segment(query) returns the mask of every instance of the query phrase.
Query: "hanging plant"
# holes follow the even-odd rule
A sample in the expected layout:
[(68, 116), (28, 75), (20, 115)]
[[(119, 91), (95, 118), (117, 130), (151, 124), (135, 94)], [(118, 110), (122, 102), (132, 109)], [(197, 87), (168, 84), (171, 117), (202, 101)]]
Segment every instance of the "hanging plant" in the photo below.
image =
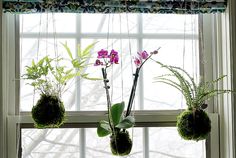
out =
[(40, 99), (37, 102), (33, 107), (31, 112), (35, 127), (40, 128), (60, 127), (64, 123), (65, 119), (65, 110), (64, 105), (61, 99), (61, 96), (65, 89), (68, 81), (78, 76), (88, 79), (93, 79), (88, 77), (88, 74), (84, 73), (84, 68), (88, 67), (87, 61), (90, 56), (90, 52), (93, 47), (96, 44), (94, 43), (86, 47), (85, 51), (81, 51), (80, 46), (78, 46), (77, 58), (74, 58), (67, 44), (62, 44), (65, 49), (70, 59), (71, 66), (66, 65), (62, 64), (69, 60), (65, 59), (58, 56), (54, 58), (47, 56), (44, 57), (37, 62), (33, 60), (31, 65), (26, 67), (26, 73), (22, 77), (27, 80), (31, 80), (28, 84), (34, 87), (34, 91), (39, 91), (40, 95)]
[(133, 143), (127, 130), (129, 128), (133, 127), (135, 123), (135, 119), (134, 116), (131, 116), (132, 105), (134, 100), (136, 88), (137, 86), (139, 74), (141, 69), (143, 65), (153, 54), (157, 54), (159, 51), (155, 51), (149, 54), (145, 51), (137, 53), (137, 57), (134, 58), (134, 62), (137, 67), (135, 73), (132, 87), (126, 112), (124, 114), (125, 102), (117, 103), (112, 105), (110, 97), (109, 88), (110, 90), (109, 81), (107, 75), (107, 68), (114, 64), (118, 64), (119, 60), (118, 52), (112, 49), (110, 53), (106, 50), (101, 49), (98, 53), (98, 57), (94, 65), (97, 66), (102, 66), (102, 72), (107, 101), (107, 105), (108, 121), (104, 120), (101, 120), (97, 128), (97, 133), (99, 137), (104, 137), (110, 135), (110, 146), (112, 154), (122, 156), (128, 155), (131, 151)]
[(222, 90), (214, 89), (214, 86), (226, 76), (223, 76), (217, 79), (210, 82), (205, 82), (201, 81), (198, 85), (194, 80), (187, 72), (181, 68), (172, 66), (165, 65), (159, 62), (156, 63), (160, 64), (164, 68), (168, 69), (172, 73), (163, 75), (156, 77), (156, 81), (167, 84), (179, 90), (183, 95), (186, 101), (187, 107), (186, 111), (181, 112), (177, 118), (177, 129), (179, 134), (183, 139), (188, 140), (193, 140), (197, 141), (201, 140), (206, 139), (211, 130), (211, 121), (208, 115), (205, 111), (208, 105), (205, 103), (208, 99), (217, 95), (232, 92), (229, 90)]

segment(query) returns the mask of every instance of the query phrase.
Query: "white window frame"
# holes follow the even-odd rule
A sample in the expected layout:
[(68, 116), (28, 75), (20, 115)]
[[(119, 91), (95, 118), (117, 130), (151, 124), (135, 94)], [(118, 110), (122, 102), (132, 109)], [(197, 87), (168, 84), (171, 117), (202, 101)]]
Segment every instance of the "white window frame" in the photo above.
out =
[[(32, 119), (28, 113), (22, 114), (20, 118), (16, 115), (15, 106), (15, 99), (16, 99), (14, 94), (17, 87), (12, 82), (15, 78), (15, 72), (9, 70), (15, 70), (15, 63), (10, 62), (15, 60), (15, 55), (15, 34), (14, 21), (8, 20), (4, 14), (3, 17), (3, 34), (3, 39), (1, 43), (3, 46), (3, 50), (1, 54), (0, 58), (2, 62), (2, 72), (0, 71), (2, 79), (1, 87), (0, 87), (2, 91), (7, 93), (3, 93), (1, 102), (3, 111), (2, 110), (3, 121), (0, 121), (4, 123), (4, 118), (7, 117), (7, 124), (0, 124), (4, 127), (9, 127), (5, 130), (1, 130), (1, 136), (5, 136), (1, 139), (7, 138), (7, 147), (1, 148), (3, 155), (3, 157), (14, 158), (17, 151), (16, 149), (17, 141), (16, 143), (17, 137), (16, 132), (18, 123), (33, 124)], [(165, 111), (160, 113), (160, 111), (147, 111), (143, 112), (136, 112), (136, 125), (143, 127), (147, 122), (151, 124), (148, 126), (173, 126), (176, 122), (176, 117), (180, 111)], [(210, 136), (211, 145), (210, 148), (212, 149), (207, 149), (207, 153), (211, 155), (211, 158), (218, 158), (219, 156), (212, 156), (216, 153), (216, 149), (220, 149), (221, 156), (219, 157), (225, 158), (226, 152), (222, 148), (225, 148), (225, 144), (221, 143), (219, 148), (218, 146), (219, 144), (219, 135), (218, 118), (218, 114), (212, 113), (210, 116), (212, 120), (212, 132)], [(72, 112), (68, 114), (68, 119), (67, 123), (76, 123), (80, 125), (89, 123), (89, 126), (95, 126), (98, 121), (99, 120), (105, 117), (105, 112), (100, 112), (87, 118), (82, 115), (86, 114), (88, 117), (91, 112)], [(220, 139), (222, 139), (226, 142), (229, 141), (221, 137), (223, 137), (232, 138), (232, 133), (228, 133), (229, 135), (228, 137), (226, 133), (225, 136), (220, 135)], [(234, 146), (230, 145), (230, 149), (233, 150)], [(232, 158), (233, 154), (226, 157), (228, 158)], [(212, 112), (217, 112), (216, 110), (209, 110)], [(229, 154), (233, 153), (232, 150)], [(224, 131), (222, 128), (220, 131)], [(5, 140), (0, 142), (6, 142)], [(217, 52), (221, 52), (220, 50)]]

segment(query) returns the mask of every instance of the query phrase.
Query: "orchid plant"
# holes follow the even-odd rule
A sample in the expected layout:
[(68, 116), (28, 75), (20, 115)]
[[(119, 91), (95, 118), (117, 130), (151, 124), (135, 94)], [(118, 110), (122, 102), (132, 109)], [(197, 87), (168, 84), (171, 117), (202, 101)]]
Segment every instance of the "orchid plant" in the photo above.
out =
[(106, 94), (107, 102), (108, 117), (108, 121), (104, 120), (100, 121), (97, 129), (97, 133), (99, 137), (103, 137), (109, 135), (110, 135), (110, 144), (111, 150), (114, 155), (124, 156), (129, 154), (132, 148), (132, 141), (127, 130), (129, 128), (133, 127), (135, 123), (135, 118), (131, 115), (132, 105), (134, 100), (136, 88), (137, 86), (139, 74), (142, 67), (147, 60), (151, 58), (151, 56), (158, 53), (158, 50), (154, 51), (149, 54), (145, 51), (139, 52), (137, 54), (134, 58), (134, 63), (136, 66), (136, 70), (134, 76), (133, 83), (126, 112), (124, 114), (125, 102), (117, 103), (112, 105), (109, 91), (110, 87), (109, 85), (109, 81), (107, 77), (107, 69), (111, 66), (115, 64), (119, 64), (119, 57), (118, 52), (113, 49), (109, 52), (103, 49), (98, 52), (98, 55), (94, 65), (102, 67), (102, 71), (104, 86)]

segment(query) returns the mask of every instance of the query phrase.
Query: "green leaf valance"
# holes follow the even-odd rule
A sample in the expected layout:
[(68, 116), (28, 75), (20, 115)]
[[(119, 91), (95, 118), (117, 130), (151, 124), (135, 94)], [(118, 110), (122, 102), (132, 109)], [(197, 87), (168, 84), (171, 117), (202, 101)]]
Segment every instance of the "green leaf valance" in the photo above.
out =
[(3, 6), (4, 12), (19, 13), (30, 13), (53, 12), (78, 13), (122, 13), (126, 12), (131, 13), (165, 13), (188, 14), (209, 13), (224, 12), (227, 4), (227, 0), (3, 0)]

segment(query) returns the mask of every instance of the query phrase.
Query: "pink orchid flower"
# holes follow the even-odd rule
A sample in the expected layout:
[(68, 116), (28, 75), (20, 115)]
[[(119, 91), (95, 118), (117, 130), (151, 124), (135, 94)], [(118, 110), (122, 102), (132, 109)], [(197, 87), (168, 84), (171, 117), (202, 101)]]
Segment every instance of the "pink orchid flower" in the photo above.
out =
[(103, 49), (101, 49), (98, 53), (98, 57), (96, 58), (108, 58), (108, 51)]
[(113, 64), (113, 63), (118, 64), (119, 59), (118, 52), (113, 49), (112, 49), (109, 56), (110, 60), (110, 63)]
[(134, 62), (137, 67), (141, 66), (142, 62), (142, 59), (138, 57), (134, 57)]
[(141, 51), (143, 52), (138, 52), (138, 54), (142, 60), (143, 58), (144, 60), (148, 58), (149, 54), (145, 51)]
[(96, 66), (103, 65), (103, 61), (102, 63), (99, 59), (97, 59), (94, 64), (94, 66)]

